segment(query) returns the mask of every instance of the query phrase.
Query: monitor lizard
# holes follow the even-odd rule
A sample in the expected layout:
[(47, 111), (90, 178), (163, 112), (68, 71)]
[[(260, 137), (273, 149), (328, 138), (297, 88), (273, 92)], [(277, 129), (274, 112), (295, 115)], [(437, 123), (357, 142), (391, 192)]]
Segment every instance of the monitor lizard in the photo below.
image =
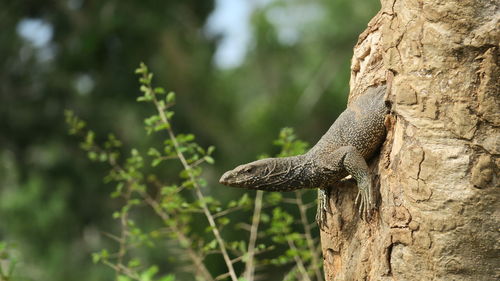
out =
[(372, 179), (367, 162), (373, 156), (385, 139), (386, 131), (384, 120), (389, 108), (385, 101), (386, 85), (367, 88), (368, 89), (348, 106), (346, 110), (342, 112), (329, 129), (309, 151), (302, 155), (280, 158), (268, 158), (241, 165), (223, 174), (219, 182), (225, 185), (259, 190), (284, 192), (300, 189), (309, 189), (318, 188), (318, 211), (316, 217), (317, 222), (321, 227), (325, 222), (325, 212), (329, 211), (329, 187), (350, 174), (357, 181), (358, 193), (354, 203), (359, 204), (359, 212), (363, 220), (369, 217), (374, 206)]

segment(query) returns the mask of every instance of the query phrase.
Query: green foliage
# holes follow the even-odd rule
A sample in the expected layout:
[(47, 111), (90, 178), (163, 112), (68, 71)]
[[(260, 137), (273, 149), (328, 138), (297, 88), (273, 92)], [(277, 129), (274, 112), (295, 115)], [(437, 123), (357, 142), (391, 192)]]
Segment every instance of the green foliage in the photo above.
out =
[[(173, 115), (171, 108), (174, 104), (175, 94), (170, 93), (164, 98), (166, 92), (161, 88), (152, 88), (152, 75), (143, 63), (135, 72), (140, 75), (140, 90), (142, 94), (136, 101), (152, 103), (158, 112), (146, 118), (144, 123), (147, 134), (165, 132), (168, 139), (163, 142), (163, 148), (149, 147), (146, 154), (135, 148), (131, 149), (128, 156), (122, 159), (119, 149), (123, 144), (111, 133), (103, 144), (96, 142), (95, 131), (85, 129), (85, 123), (68, 110), (66, 114), (66, 121), (70, 128), (70, 133), (82, 136), (81, 148), (86, 151), (89, 160), (108, 163), (110, 169), (104, 181), (117, 184), (110, 197), (123, 199), (124, 204), (112, 217), (120, 222), (122, 232), (117, 236), (111, 234), (107, 235), (120, 244), (115, 252), (105, 249), (91, 255), (94, 263), (101, 262), (116, 270), (117, 280), (174, 280), (172, 275), (156, 277), (159, 268), (154, 264), (144, 269), (142, 260), (129, 252), (140, 247), (154, 247), (156, 242), (162, 239), (175, 238), (179, 240), (181, 247), (188, 248), (187, 252), (200, 251), (207, 248), (199, 249), (193, 248), (194, 238), (189, 236), (192, 215), (202, 210), (217, 210), (220, 203), (211, 197), (200, 196), (197, 200), (190, 201), (183, 196), (182, 191), (196, 189), (198, 193), (200, 188), (207, 184), (201, 176), (202, 170), (201, 163), (214, 163), (212, 156), (214, 147), (203, 148), (195, 142), (195, 137), (191, 134), (174, 134), (170, 125)], [(145, 176), (144, 168), (148, 164), (154, 167), (166, 160), (178, 159), (184, 167), (179, 174), (180, 183), (171, 185), (162, 184), (155, 175)], [(154, 229), (146, 231), (132, 217), (131, 213), (144, 206), (148, 206), (163, 222)], [(219, 224), (224, 225), (229, 223), (229, 218), (219, 218)], [(200, 265), (201, 255), (192, 262)], [(216, 243), (209, 243), (208, 247), (216, 248)]]
[[(309, 272), (320, 271), (319, 264), (310, 261), (312, 256), (317, 258), (318, 250), (310, 245), (317, 245), (317, 241), (312, 239), (308, 219), (302, 216), (303, 232), (299, 232), (295, 229), (294, 216), (275, 206), (285, 200), (280, 193), (271, 193), (266, 197), (264, 208), (273, 207), (271, 217), (262, 211), (262, 196), (258, 196), (253, 201), (248, 194), (224, 204), (213, 197), (203, 194), (202, 189), (207, 186), (207, 182), (203, 177), (202, 163), (213, 164), (214, 160), (211, 156), (215, 149), (212, 145), (205, 149), (196, 143), (194, 134), (177, 134), (172, 130), (173, 110), (175, 94), (170, 93), (165, 96), (166, 91), (162, 88), (153, 88), (152, 82), (153, 75), (142, 62), (136, 73), (140, 75), (139, 81), (142, 94), (136, 101), (149, 103), (156, 109), (156, 113), (146, 118), (144, 123), (146, 134), (163, 133), (166, 138), (160, 147), (147, 147), (145, 153), (133, 147), (125, 158), (119, 153), (123, 143), (111, 134), (103, 141), (99, 142), (94, 131), (87, 129), (85, 123), (70, 110), (65, 113), (70, 135), (79, 135), (82, 139), (80, 146), (87, 154), (90, 161), (108, 163), (109, 171), (105, 178), (106, 182), (116, 184), (111, 196), (121, 200), (122, 206), (111, 215), (119, 223), (121, 230), (119, 234), (105, 234), (118, 244), (115, 250), (103, 249), (92, 254), (92, 262), (105, 264), (115, 271), (117, 281), (131, 280), (152, 281), (174, 280), (174, 275), (158, 275), (160, 265), (152, 264), (136, 253), (155, 246), (165, 240), (174, 240), (179, 242), (177, 246), (196, 268), (194, 275), (200, 279), (219, 279), (226, 275), (232, 280), (244, 280), (249, 272), (255, 271), (255, 267), (269, 263), (277, 265), (297, 264), (301, 269), (307, 267)], [(254, 218), (246, 228), (250, 231), (249, 241), (241, 240), (230, 241), (221, 237), (222, 229), (226, 227), (241, 228), (241, 223), (232, 222), (230, 214), (236, 211), (249, 211), (253, 206)], [(280, 132), (279, 139), (274, 142), (281, 150), (279, 156), (286, 156), (304, 153), (308, 144), (297, 139), (291, 128), (285, 128)], [(154, 167), (168, 163), (173, 160), (181, 163), (177, 184), (173, 179), (169, 179), (170, 184), (163, 183), (158, 175), (147, 173), (145, 169), (148, 165)], [(270, 238), (274, 243), (285, 245), (285, 252), (272, 259), (257, 259), (256, 255), (273, 250), (276, 246), (267, 246), (262, 243), (256, 244), (257, 236)], [(205, 257), (218, 254), (225, 262), (228, 271), (216, 278), (206, 265)], [(159, 223), (147, 229), (140, 222), (133, 219), (139, 213), (143, 214), (145, 207), (159, 219)], [(206, 240), (195, 231), (195, 220), (201, 213), (206, 219), (205, 232), (212, 234), (212, 239)], [(294, 202), (305, 217), (306, 206), (302, 203), (302, 193), (296, 193), (296, 198)], [(235, 259), (246, 267), (243, 272), (236, 271), (233, 265)], [(268, 229), (258, 230), (261, 216)], [(253, 274), (249, 274), (249, 280), (253, 280)], [(302, 270), (301, 274), (310, 275)]]
[(281, 152), (276, 156), (280, 157), (284, 157), (297, 155), (305, 153), (309, 145), (308, 143), (297, 139), (292, 128), (284, 128), (280, 131), (279, 138), (273, 142), (273, 143), (281, 148)]

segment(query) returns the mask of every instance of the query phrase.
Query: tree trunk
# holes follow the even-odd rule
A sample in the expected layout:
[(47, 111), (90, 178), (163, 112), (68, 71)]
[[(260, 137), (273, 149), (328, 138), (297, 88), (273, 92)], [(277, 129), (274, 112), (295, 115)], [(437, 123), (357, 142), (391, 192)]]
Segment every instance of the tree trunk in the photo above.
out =
[(379, 156), (371, 162), (377, 205), (374, 216), (367, 222), (361, 221), (353, 202), (357, 192), (354, 182), (346, 181), (335, 188), (331, 197), (332, 214), (327, 217), (327, 226), (321, 232), (326, 280), (499, 280), (500, 272), (500, 203), (498, 174), (500, 161), (500, 91), (499, 48), (500, 13), (499, 2), (494, 0), (382, 0), (382, 8), (361, 35), (354, 51), (351, 70), (351, 97), (361, 93), (370, 85), (388, 83), (388, 98), (392, 103), (391, 117), (388, 121), (388, 135)]

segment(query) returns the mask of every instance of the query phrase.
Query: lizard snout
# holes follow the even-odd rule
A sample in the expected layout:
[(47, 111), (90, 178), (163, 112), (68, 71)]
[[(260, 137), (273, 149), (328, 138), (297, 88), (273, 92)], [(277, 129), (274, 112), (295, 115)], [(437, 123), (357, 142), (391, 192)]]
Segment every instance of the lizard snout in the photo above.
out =
[(219, 184), (220, 183), (224, 185), (230, 185), (232, 181), (231, 179), (234, 177), (232, 171), (233, 170), (231, 170), (224, 173), (219, 180)]

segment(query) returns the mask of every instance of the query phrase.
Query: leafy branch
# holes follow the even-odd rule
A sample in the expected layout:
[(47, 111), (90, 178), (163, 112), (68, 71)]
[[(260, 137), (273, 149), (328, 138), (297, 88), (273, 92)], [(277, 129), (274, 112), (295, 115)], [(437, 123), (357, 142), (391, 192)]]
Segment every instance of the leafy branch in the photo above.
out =
[[(119, 221), (120, 233), (116, 235), (107, 233), (104, 234), (118, 244), (115, 252), (104, 249), (92, 255), (94, 262), (101, 262), (114, 270), (117, 281), (172, 281), (176, 278), (172, 273), (158, 277), (161, 268), (155, 264), (147, 266), (143, 258), (138, 257), (137, 252), (145, 247), (154, 247), (158, 242), (173, 241), (186, 253), (178, 257), (187, 257), (195, 269), (193, 273), (198, 280), (210, 280), (254, 281), (257, 268), (270, 264), (277, 265), (295, 263), (295, 267), (287, 274), (288, 277), (309, 280), (314, 276), (316, 280), (322, 280), (318, 252), (315, 247), (318, 241), (312, 237), (311, 225), (307, 218), (307, 211), (313, 204), (304, 202), (303, 197), (306, 192), (296, 192), (294, 198), (283, 198), (282, 194), (257, 192), (254, 201), (246, 194), (238, 200), (230, 201), (225, 208), (221, 202), (201, 192), (208, 184), (202, 177), (202, 163), (214, 164), (213, 154), (214, 147), (203, 148), (195, 142), (195, 136), (191, 134), (176, 134), (172, 128), (172, 121), (174, 114), (172, 107), (175, 103), (175, 94), (171, 92), (167, 93), (162, 87), (152, 87), (153, 75), (143, 63), (135, 72), (140, 75), (139, 81), (141, 94), (136, 101), (152, 104), (156, 112), (144, 120), (147, 135), (163, 132), (167, 136), (161, 147), (151, 147), (147, 149), (147, 157), (137, 149), (131, 149), (127, 157), (122, 159), (123, 150), (122, 143), (118, 138), (111, 134), (102, 142), (92, 130), (86, 129), (86, 123), (70, 111), (66, 111), (66, 120), (70, 128), (70, 134), (79, 136), (82, 140), (81, 146), (91, 161), (105, 163), (109, 166), (109, 172), (105, 178), (105, 182), (117, 184), (110, 196), (123, 201), (123, 206), (112, 215)], [(250, 224), (239, 222), (232, 225), (249, 232), (248, 241), (225, 241), (220, 230), (231, 223), (228, 215), (236, 211), (247, 211), (253, 207)], [(166, 184), (154, 174), (146, 174), (146, 164), (155, 167), (172, 160), (178, 160), (181, 165), (180, 177), (181, 182), (177, 184)], [(306, 143), (297, 140), (291, 129), (284, 128), (275, 144), (281, 147), (280, 157), (302, 153), (307, 147)], [(269, 260), (261, 260), (256, 257), (277, 247), (272, 246), (268, 247), (257, 240), (267, 238), (286, 247), (285, 253)], [(207, 267), (205, 257), (216, 254), (221, 256), (227, 269), (225, 273), (214, 276)], [(300, 218), (299, 225), (303, 225), (303, 232), (295, 232), (293, 217), (280, 208), (274, 208), (279, 202), (290, 203), (298, 207)], [(206, 241), (191, 229), (195, 217), (201, 213), (208, 225), (206, 229), (215, 239)], [(153, 212), (161, 224), (148, 232), (140, 221), (134, 221), (135, 213)], [(238, 273), (234, 267), (234, 263), (244, 263), (244, 268)], [(269, 207), (273, 208), (271, 218), (265, 211)], [(259, 227), (261, 222), (268, 223), (268, 228)]]
[[(144, 94), (142, 97), (139, 97), (138, 101), (152, 101), (154, 104), (159, 114), (160, 120), (154, 126), (154, 130), (158, 131), (162, 129), (166, 130), (170, 139), (171, 140), (178, 158), (181, 162), (193, 185), (196, 196), (211, 228), (212, 232), (216, 239), (222, 255), (226, 264), (230, 276), (233, 281), (237, 281), (238, 280), (231, 260), (227, 252), (225, 244), (221, 236), (213, 216), (208, 207), (199, 183), (196, 178), (200, 174), (195, 171), (193, 166), (188, 162), (171, 127), (168, 116), (173, 116), (172, 112), (167, 110), (171, 105), (175, 98), (175, 94), (172, 92), (168, 93), (166, 97), (166, 103), (162, 100), (158, 100), (157, 96), (166, 92), (161, 88), (157, 88), (153, 89), (151, 85), (152, 73), (149, 73), (146, 65), (141, 62), (141, 66), (135, 72), (142, 75), (140, 82), (142, 83), (141, 90)], [(203, 158), (203, 161), (213, 162), (212, 158), (208, 155)], [(200, 163), (197, 160), (195, 164)], [(209, 152), (214, 150), (209, 149)]]

